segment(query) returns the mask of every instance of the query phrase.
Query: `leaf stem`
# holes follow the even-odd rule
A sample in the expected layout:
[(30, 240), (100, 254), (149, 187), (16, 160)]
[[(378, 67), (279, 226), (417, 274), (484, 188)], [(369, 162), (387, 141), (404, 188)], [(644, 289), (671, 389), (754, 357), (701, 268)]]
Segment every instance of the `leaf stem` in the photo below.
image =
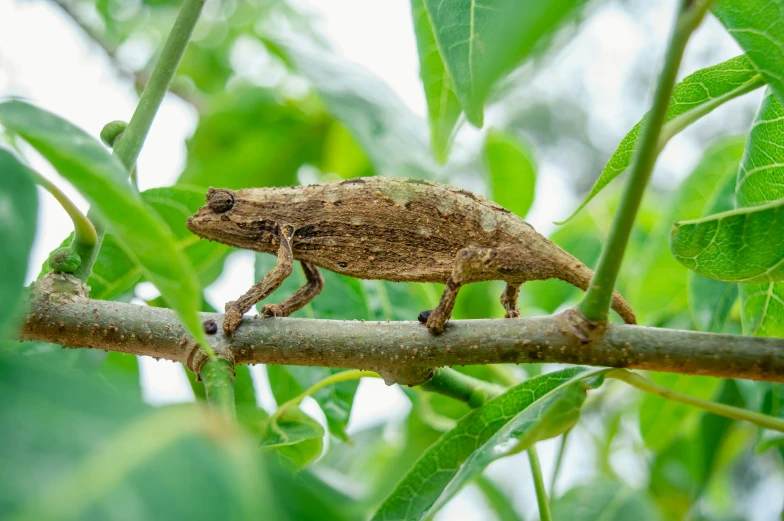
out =
[(527, 449), (528, 455), (535, 486), (538, 505), (540, 516), (540, 521), (552, 521), (549, 503), (545, 486), (538, 454), (534, 444)]
[(568, 440), (568, 437), (572, 430), (570, 429), (565, 431), (561, 437), (561, 443), (555, 464), (553, 474), (551, 481), (551, 489), (550, 487), (551, 494), (555, 494), (555, 490), (557, 479), (561, 469), (565, 454)]
[(155, 116), (165, 95), (169, 88), (206, 0), (184, 0), (182, 7), (165, 43), (158, 60), (152, 72), (148, 83), (142, 93), (135, 111), (127, 127), (114, 147), (114, 153), (130, 171), (137, 159)]
[(66, 195), (53, 183), (34, 170), (28, 168), (28, 171), (33, 178), (34, 182), (50, 193), (61, 205), (73, 222), (74, 228), (74, 237), (73, 244), (77, 244), (86, 247), (93, 247), (97, 241), (97, 233), (95, 228), (92, 223)]
[(336, 373), (318, 382), (303, 392), (302, 394), (295, 398), (297, 404), (301, 402), (306, 396), (311, 396), (321, 389), (325, 387), (345, 381), (363, 378), (364, 377), (379, 378), (379, 375), (373, 371), (349, 370)]
[(622, 200), (615, 216), (608, 240), (603, 249), (599, 263), (587, 291), (577, 308), (587, 320), (595, 322), (606, 322), (615, 284), (629, 238), (642, 197), (659, 153), (659, 142), (668, 107), (684, 51), (692, 33), (698, 27), (712, 1), (681, 0), (678, 13), (669, 43), (662, 72), (659, 78), (653, 105), (642, 131)]
[(305, 397), (311, 396), (323, 388), (345, 381), (363, 378), (364, 377), (379, 378), (379, 376), (375, 371), (353, 370), (346, 370), (334, 374), (318, 382), (297, 396), (287, 401), (280, 405), (273, 415), (275, 417), (279, 417), (287, 408), (299, 405)]
[(481, 406), (489, 400), (502, 393), (505, 389), (500, 386), (471, 377), (450, 368), (440, 368), (435, 370), (433, 378), (427, 382), (421, 385), (421, 389), (445, 395), (464, 402), (473, 408)]
[[(133, 172), (137, 158), (156, 114), (165, 95), (168, 90), (200, 14), (205, 0), (184, 0), (177, 18), (161, 51), (160, 56), (140, 97), (139, 102), (129, 123), (113, 147), (113, 154), (125, 165), (129, 172)], [(82, 247), (75, 247), (82, 260), (81, 265), (73, 274), (85, 282), (89, 277), (106, 231), (104, 226), (91, 210), (87, 216), (94, 223), (97, 234), (97, 240), (94, 246), (88, 248)]]
[(236, 418), (236, 413), (234, 391), (234, 368), (232, 363), (224, 359), (206, 360), (200, 371), (200, 375), (203, 381), (206, 394), (207, 401), (210, 407), (224, 417), (227, 421), (234, 421)]
[(735, 89), (711, 100), (699, 106), (680, 115), (664, 124), (662, 128), (658, 144), (659, 153), (671, 139), (690, 125), (711, 112), (718, 107), (731, 100), (760, 88), (766, 84), (761, 75), (758, 74), (746, 82)]
[(701, 399), (675, 391), (646, 379), (635, 373), (622, 369), (614, 369), (607, 374), (607, 378), (615, 378), (646, 392), (671, 400), (700, 408), (708, 412), (734, 419), (746, 421), (763, 428), (784, 432), (784, 419), (779, 418), (723, 404)]

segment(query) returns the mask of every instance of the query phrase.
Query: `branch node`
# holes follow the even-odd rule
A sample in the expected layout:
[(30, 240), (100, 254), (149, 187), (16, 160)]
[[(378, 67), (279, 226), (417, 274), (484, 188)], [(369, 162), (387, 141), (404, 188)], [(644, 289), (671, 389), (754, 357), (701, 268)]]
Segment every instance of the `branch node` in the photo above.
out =
[[(201, 348), (200, 344), (193, 342), (189, 349), (185, 365), (201, 379), (201, 372), (204, 366), (210, 359), (209, 355)], [(218, 360), (222, 360), (228, 362), (232, 367), (237, 363), (232, 349), (222, 349), (212, 346)]]
[(605, 332), (607, 323), (606, 321), (594, 321), (590, 320), (577, 308), (573, 308), (565, 311), (562, 316), (567, 326), (568, 332), (577, 338), (582, 344), (586, 344), (594, 342), (602, 338)]
[(34, 299), (42, 299), (58, 305), (63, 304), (70, 304), (89, 297), (89, 293), (90, 287), (83, 281), (69, 273), (61, 272), (50, 272), (42, 278), (31, 285), (32, 294)]

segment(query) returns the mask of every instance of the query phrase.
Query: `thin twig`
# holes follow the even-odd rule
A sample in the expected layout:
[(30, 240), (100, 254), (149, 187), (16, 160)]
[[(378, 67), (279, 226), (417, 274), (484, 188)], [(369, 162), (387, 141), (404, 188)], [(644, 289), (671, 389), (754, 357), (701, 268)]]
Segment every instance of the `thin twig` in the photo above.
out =
[(527, 450), (535, 487), (539, 512), (540, 516), (540, 521), (552, 521), (549, 502), (546, 491), (540, 463), (535, 444), (530, 446)]
[(694, 397), (657, 384), (634, 373), (626, 370), (613, 370), (608, 373), (606, 377), (621, 380), (643, 391), (674, 401), (700, 408), (708, 412), (733, 419), (747, 421), (760, 427), (784, 432), (784, 419), (777, 418), (772, 416)]
[(628, 241), (640, 203), (660, 150), (659, 143), (663, 125), (685, 48), (694, 30), (698, 27), (709, 7), (711, 0), (681, 0), (667, 51), (662, 73), (659, 78), (653, 105), (645, 121), (630, 171), (630, 175), (607, 241), (604, 246), (596, 271), (584, 296), (577, 308), (588, 321), (601, 323), (606, 321), (614, 287)]
[(570, 429), (563, 433), (561, 437), (561, 442), (559, 450), (555, 464), (552, 478), (551, 483), (551, 487), (550, 492), (551, 496), (555, 495), (556, 485), (558, 476), (560, 472), (563, 462), (568, 440), (569, 435), (572, 431), (571, 427)]

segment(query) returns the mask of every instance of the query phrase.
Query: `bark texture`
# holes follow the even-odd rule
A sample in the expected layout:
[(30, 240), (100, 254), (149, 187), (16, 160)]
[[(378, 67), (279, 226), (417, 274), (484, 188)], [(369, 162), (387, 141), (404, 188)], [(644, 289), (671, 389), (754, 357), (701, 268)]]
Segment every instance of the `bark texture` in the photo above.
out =
[[(419, 322), (374, 322), (265, 317), (246, 317), (232, 339), (221, 331), (222, 314), (202, 313), (212, 347), (218, 356), (235, 364), (281, 364), (351, 368), (377, 371), (389, 383), (420, 384), (432, 377), (435, 368), (447, 366), (498, 363), (531, 363), (548, 362), (649, 370), (784, 382), (784, 339), (748, 337), (610, 324), (603, 333), (585, 343), (585, 336), (575, 334), (571, 318), (564, 314), (532, 318), (457, 321), (447, 324), (444, 334), (434, 337)], [(151, 356), (181, 362), (197, 373), (206, 358), (171, 310), (87, 298), (78, 292), (62, 293), (63, 284), (49, 282), (35, 289), (20, 334), (22, 340), (36, 340), (57, 343), (67, 347), (85, 347)]]

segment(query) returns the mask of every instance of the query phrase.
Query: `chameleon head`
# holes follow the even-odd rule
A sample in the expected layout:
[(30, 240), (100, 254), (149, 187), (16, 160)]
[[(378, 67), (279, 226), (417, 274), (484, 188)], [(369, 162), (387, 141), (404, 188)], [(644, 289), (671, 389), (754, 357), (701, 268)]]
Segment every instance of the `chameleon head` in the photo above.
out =
[(216, 189), (210, 186), (206, 199), (206, 205), (201, 207), (195, 214), (187, 219), (187, 226), (190, 231), (202, 237), (215, 240), (220, 240), (226, 229), (225, 223), (228, 219), (227, 213), (234, 207), (235, 201), (232, 191), (225, 189)]
[[(190, 231), (203, 238), (240, 248), (258, 251), (275, 252), (277, 247), (278, 225), (274, 217), (262, 215), (263, 201), (249, 201), (248, 190), (239, 190), (217, 189), (211, 187), (207, 193), (206, 202), (195, 214), (187, 219), (187, 226)], [(255, 193), (264, 193), (259, 189), (250, 189)]]

